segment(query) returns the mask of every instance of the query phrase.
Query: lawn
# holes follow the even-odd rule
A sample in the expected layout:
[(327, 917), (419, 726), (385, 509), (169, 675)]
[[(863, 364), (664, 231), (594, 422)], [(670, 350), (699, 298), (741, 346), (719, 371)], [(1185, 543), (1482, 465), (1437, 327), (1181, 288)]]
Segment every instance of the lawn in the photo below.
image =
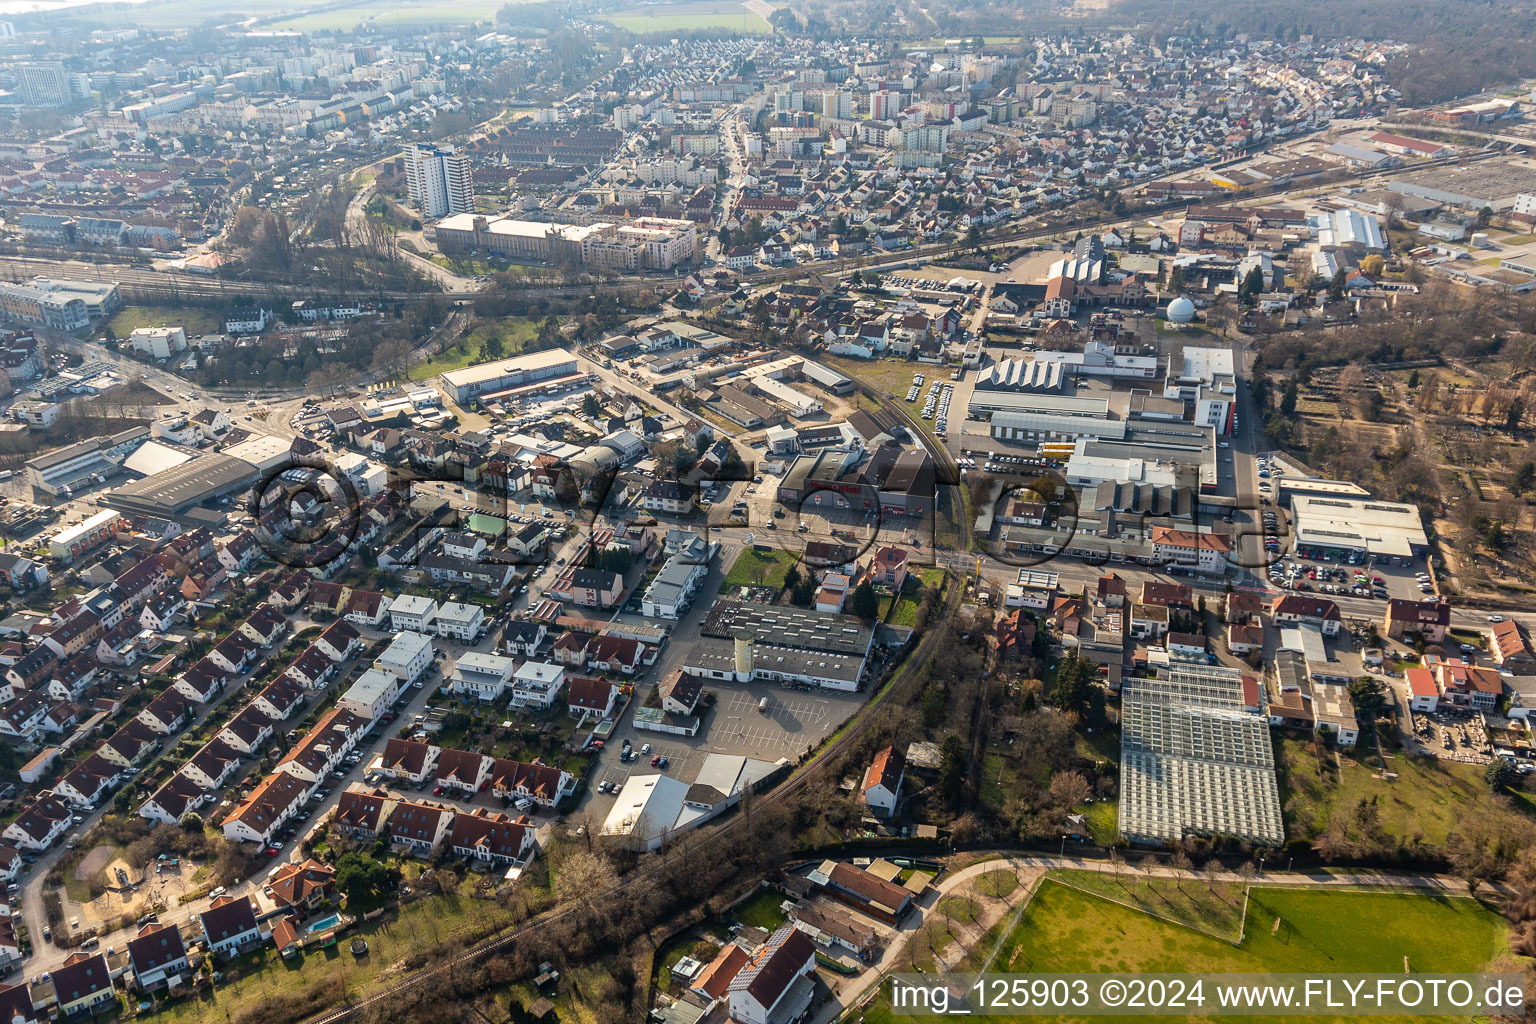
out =
[[(917, 613), (923, 594), (923, 590), (908, 590), (895, 599), (895, 606), (886, 620), (891, 625), (910, 627), (915, 626)], [(921, 569), (918, 574), (924, 589), (936, 589), (942, 586), (945, 570), (938, 568)]]
[(1192, 323), (1180, 326), (1172, 324), (1160, 317), (1155, 317), (1153, 321), (1154, 331), (1158, 334), (1167, 334), (1193, 337), (1210, 336), (1214, 333), (1208, 328), (1198, 323)]
[(1291, 838), (1314, 837), (1322, 832), (1335, 811), (1348, 815), (1364, 802), (1373, 806), (1384, 833), (1403, 839), (1420, 833), (1427, 844), (1440, 846), (1461, 821), (1470, 817), (1514, 814), (1489, 791), (1479, 766), (1431, 758), (1411, 758), (1400, 753), (1389, 760), (1389, 768), (1399, 776), (1396, 780), (1384, 780), (1367, 762), (1359, 761), (1347, 750), (1326, 754), (1324, 771), (1320, 773), (1317, 759), (1301, 740), (1285, 736), (1276, 745), (1282, 806)]
[(652, 14), (648, 13), (623, 13), (605, 16), (604, 20), (618, 27), (641, 35), (659, 33), (717, 29), (733, 30), (744, 35), (769, 34), (772, 28), (759, 16), (743, 9), (737, 4), (705, 4), (696, 6), (708, 8), (697, 13)]
[(798, 556), (788, 551), (776, 550), (761, 552), (751, 548), (744, 548), (723, 580), (723, 587), (760, 586), (782, 588), (787, 571), (798, 561)]
[(1117, 873), (1103, 873), (1095, 871), (1064, 871), (1054, 877), (1067, 884), (1121, 904), (1128, 904), (1149, 915), (1237, 941), (1239, 937), (1245, 886), (1235, 883), (1217, 883), (1211, 886), (1199, 878), (1179, 879), (1136, 877), (1124, 869)]
[(975, 881), (975, 886), (978, 891), (990, 897), (997, 898), (1005, 898), (1013, 893), (1018, 886), (1018, 876), (1013, 870), (1002, 869), (987, 872), (979, 876)]
[(108, 319), (107, 324), (114, 337), (125, 337), (135, 329), (147, 327), (178, 326), (183, 328), (188, 337), (221, 332), (223, 328), (222, 315), (216, 310), (198, 307), (148, 305), (127, 305)]
[(503, 358), (519, 354), (527, 342), (538, 335), (538, 326), (529, 320), (512, 318), (478, 325), (452, 345), (411, 369), (408, 377), (413, 380), (425, 380), (442, 373), (489, 361), (484, 354), (484, 346), (493, 337), (500, 337), (503, 348)]
[[(310, 952), (289, 962), (269, 948), (226, 971), (239, 975), (212, 989), (210, 998), (196, 997), (172, 1003), (156, 1019), (168, 1022), (228, 1022), (246, 1008), (305, 989), (332, 984), (338, 978), (353, 997), (369, 988), (392, 966), (391, 974), (399, 975), (402, 960), (431, 956), (438, 947), (456, 940), (471, 941), (509, 923), (511, 918), (494, 903), (462, 895), (425, 897), (345, 933), (338, 947)], [(370, 949), (364, 957), (354, 958), (346, 948), (347, 942), (357, 934), (366, 938)]]
[(1078, 808), (1076, 812), (1083, 815), (1094, 840), (1098, 845), (1105, 846), (1113, 844), (1118, 834), (1118, 809), (1117, 801), (1105, 799)]
[(452, 4), (435, 3), (431, 0), (364, 0), (364, 2), (343, 8), (298, 16), (273, 23), (269, 28), (312, 32), (346, 31), (362, 23), (385, 28), (401, 25), (461, 25), (484, 21), (493, 21), (498, 10), (505, 5), (505, 0), (457, 0)]
[[(894, 358), (862, 360), (822, 355), (822, 361), (848, 376), (864, 382), (891, 399), (931, 436), (935, 445), (942, 446), (932, 434), (934, 421), (923, 419), (922, 414), (929, 388), (936, 380), (949, 381), (949, 368)], [(905, 401), (916, 374), (922, 374), (925, 378), (917, 399), (912, 402)], [(950, 413), (954, 418), (952, 424), (957, 430), (966, 410), (952, 405)]]
[(788, 919), (780, 907), (786, 897), (775, 889), (760, 889), (753, 897), (739, 905), (733, 912), (735, 920), (745, 926), (758, 928), (771, 932), (784, 923)]
[[(1238, 946), (1071, 889), (1047, 879), (989, 967), (992, 972), (1012, 972), (1231, 973), (1376, 972), (1401, 975), (1404, 971), (1477, 972), (1508, 951), (1508, 928), (1501, 917), (1472, 899), (1435, 894), (1333, 892), (1293, 889), (1254, 889), (1248, 906), (1246, 940)], [(926, 1019), (893, 1014), (883, 995), (863, 1015), (867, 1024)], [(976, 970), (996, 943), (997, 928), (981, 941), (960, 970)], [(993, 1016), (998, 1021), (1035, 1021), (1039, 1016)]]

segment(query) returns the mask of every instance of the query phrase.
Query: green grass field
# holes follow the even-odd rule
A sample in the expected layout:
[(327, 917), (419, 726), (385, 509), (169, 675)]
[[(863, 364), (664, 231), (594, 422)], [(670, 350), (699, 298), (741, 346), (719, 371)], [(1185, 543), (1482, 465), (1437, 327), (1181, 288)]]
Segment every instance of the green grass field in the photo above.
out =
[(761, 552), (746, 547), (739, 555), (724, 579), (723, 587), (753, 586), (782, 587), (788, 570), (799, 559), (796, 554), (781, 550)]
[[(509, 916), (493, 902), (477, 900), (466, 895), (424, 897), (374, 921), (348, 931), (338, 947), (308, 952), (302, 957), (286, 962), (270, 947), (252, 957), (253, 968), (247, 971), (242, 960), (230, 974), (239, 975), (199, 996), (172, 1002), (155, 1019), (169, 1023), (223, 1024), (247, 1008), (278, 997), (295, 994), (299, 989), (327, 984), (339, 978), (353, 995), (376, 983), (386, 970), (409, 957), (430, 955), (441, 943), (488, 934), (496, 923), (508, 924)], [(348, 940), (357, 934), (366, 938), (370, 949), (364, 957), (355, 957), (346, 949)]]
[(366, 0), (353, 6), (284, 19), (270, 24), (270, 28), (311, 32), (330, 31), (347, 31), (364, 22), (372, 27), (392, 27), (400, 25), (461, 25), (494, 20), (497, 11), (506, 4), (503, 0), (459, 0), (451, 4), (434, 3), (430, 0)]
[(424, 380), (445, 372), (455, 370), (486, 361), (483, 352), (486, 341), (494, 335), (501, 337), (503, 348), (503, 358), (518, 354), (528, 342), (539, 334), (537, 325), (526, 319), (507, 319), (489, 323), (483, 323), (473, 328), (468, 335), (452, 346), (411, 368), (407, 377), (413, 380)]
[(738, 906), (732, 913), (736, 921), (749, 927), (759, 928), (770, 932), (782, 925), (788, 918), (780, 907), (786, 897), (775, 889), (760, 889), (753, 897)]
[(1119, 873), (1103, 873), (1095, 871), (1065, 871), (1053, 876), (1070, 885), (1118, 903), (1130, 905), (1148, 915), (1236, 941), (1239, 937), (1244, 895), (1243, 885), (1233, 883), (1209, 884), (1197, 878), (1180, 879), (1135, 877), (1123, 868)]
[[(886, 621), (892, 625), (911, 627), (915, 625), (917, 613), (922, 597), (922, 592), (918, 590), (908, 590), (895, 599), (896, 604)], [(922, 582), (924, 588), (937, 588), (941, 586), (944, 578), (944, 570), (937, 568), (919, 570), (917, 574)]]
[(1399, 776), (1395, 781), (1379, 778), (1376, 766), (1358, 760), (1348, 751), (1333, 752), (1339, 768), (1335, 773), (1327, 761), (1321, 772), (1316, 758), (1298, 738), (1284, 737), (1276, 745), (1282, 804), (1291, 837), (1311, 837), (1322, 833), (1334, 812), (1350, 813), (1364, 801), (1373, 805), (1384, 832), (1403, 839), (1420, 833), (1427, 844), (1440, 846), (1461, 819), (1514, 814), (1489, 791), (1478, 766), (1431, 758), (1411, 758), (1400, 754), (1389, 761), (1389, 768)]
[[(846, 375), (862, 381), (880, 391), (906, 412), (939, 449), (945, 447), (934, 432), (936, 419), (924, 419), (922, 415), (929, 389), (935, 380), (949, 381), (949, 368), (895, 358), (862, 360), (823, 355), (822, 361)], [(906, 395), (912, 385), (914, 375), (921, 373), (925, 378), (917, 400), (906, 402)], [(952, 425), (958, 432), (960, 422), (964, 419), (964, 409), (950, 408), (954, 421)], [(854, 399), (860, 408), (875, 409), (872, 400), (857, 394)]]
[(655, 14), (625, 13), (605, 16), (604, 20), (620, 28), (642, 35), (646, 34), (720, 29), (733, 30), (744, 35), (769, 34), (772, 28), (760, 16), (738, 8), (733, 12), (726, 9), (736, 5), (709, 5), (716, 10), (701, 13)]
[(189, 337), (223, 331), (223, 320), (218, 310), (199, 307), (164, 306), (154, 305), (126, 305), (107, 320), (108, 327), (116, 337), (124, 337), (137, 328), (168, 326), (181, 326)]
[[(1508, 928), (1502, 917), (1473, 900), (1436, 894), (1325, 892), (1294, 889), (1255, 889), (1248, 904), (1246, 938), (1241, 945), (1225, 942), (1045, 880), (1025, 915), (1003, 942), (991, 972), (1096, 972), (1283, 973), (1360, 971), (1402, 975), (1406, 965), (1409, 972), (1477, 972), (1508, 951)], [(894, 1014), (883, 996), (876, 999), (862, 1018), (868, 1024), (932, 1019)], [(960, 970), (976, 970), (995, 944), (1000, 925), (978, 944)], [(990, 1017), (998, 1021), (1032, 1021), (1049, 1018), (1019, 1015)]]
[(249, 0), (238, 5), (214, 0), (169, 0), (163, 3), (145, 3), (129, 5), (111, 11), (91, 12), (91, 22), (150, 28), (185, 28), (211, 24), (224, 24), (250, 17), (268, 17), (302, 10), (306, 5), (296, 0)]

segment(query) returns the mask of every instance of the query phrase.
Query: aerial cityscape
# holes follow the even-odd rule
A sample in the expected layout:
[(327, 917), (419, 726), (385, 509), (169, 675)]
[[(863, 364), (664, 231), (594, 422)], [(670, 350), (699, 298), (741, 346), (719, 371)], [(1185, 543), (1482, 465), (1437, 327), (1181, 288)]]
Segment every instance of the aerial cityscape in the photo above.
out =
[[(1239, 3), (1207, 11), (1143, 0), (911, 5), (801, 0), (585, 0), (581, 3), (393, 0), (28, 0), (0, 5), (0, 881), (0, 1021), (140, 1020), (179, 1024), (526, 1024), (883, 1024), (957, 1013), (1086, 1020), (1114, 1002), (1065, 1002), (1028, 979), (1242, 975), (1499, 978), (1475, 1009), (1417, 1008), (1400, 1016), (1527, 1020), (1536, 985), (1536, 6)], [(1209, 1002), (1157, 1003), (1164, 1016), (1217, 1016)], [(1332, 1002), (1297, 1012), (1337, 1020), (1372, 1011)]]

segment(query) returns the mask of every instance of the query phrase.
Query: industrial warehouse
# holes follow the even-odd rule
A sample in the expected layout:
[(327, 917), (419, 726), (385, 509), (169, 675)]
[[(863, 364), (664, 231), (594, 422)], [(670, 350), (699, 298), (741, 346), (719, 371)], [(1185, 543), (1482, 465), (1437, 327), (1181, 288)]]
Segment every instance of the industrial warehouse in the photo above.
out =
[(720, 600), (712, 607), (700, 630), (701, 639), (688, 651), (684, 671), (710, 679), (740, 682), (760, 680), (846, 691), (858, 690), (874, 638), (873, 628), (855, 616), (820, 612), (816, 610), (758, 605), (732, 600)]

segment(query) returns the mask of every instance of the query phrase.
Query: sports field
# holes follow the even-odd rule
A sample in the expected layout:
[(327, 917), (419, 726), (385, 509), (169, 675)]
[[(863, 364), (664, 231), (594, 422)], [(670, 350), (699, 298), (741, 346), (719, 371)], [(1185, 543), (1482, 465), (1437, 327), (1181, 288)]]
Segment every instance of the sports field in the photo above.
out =
[[(1275, 888), (1254, 888), (1247, 910), (1245, 940), (1238, 946), (1046, 880), (1016, 927), (1006, 936), (989, 970), (996, 972), (1088, 972), (1299, 973), (1378, 972), (1383, 973), (1476, 972), (1508, 952), (1508, 927), (1501, 916), (1469, 897), (1391, 892), (1347, 892)], [(893, 1014), (883, 996), (870, 1006), (862, 1019), (868, 1024), (927, 1019)], [(974, 970), (997, 943), (998, 929), (993, 929), (958, 970)], [(1383, 1021), (1382, 1017), (1331, 1017), (1336, 1020)], [(988, 1017), (997, 1021), (1053, 1019), (1022, 1017)], [(1183, 881), (1186, 890), (1204, 886), (1202, 881)]]

